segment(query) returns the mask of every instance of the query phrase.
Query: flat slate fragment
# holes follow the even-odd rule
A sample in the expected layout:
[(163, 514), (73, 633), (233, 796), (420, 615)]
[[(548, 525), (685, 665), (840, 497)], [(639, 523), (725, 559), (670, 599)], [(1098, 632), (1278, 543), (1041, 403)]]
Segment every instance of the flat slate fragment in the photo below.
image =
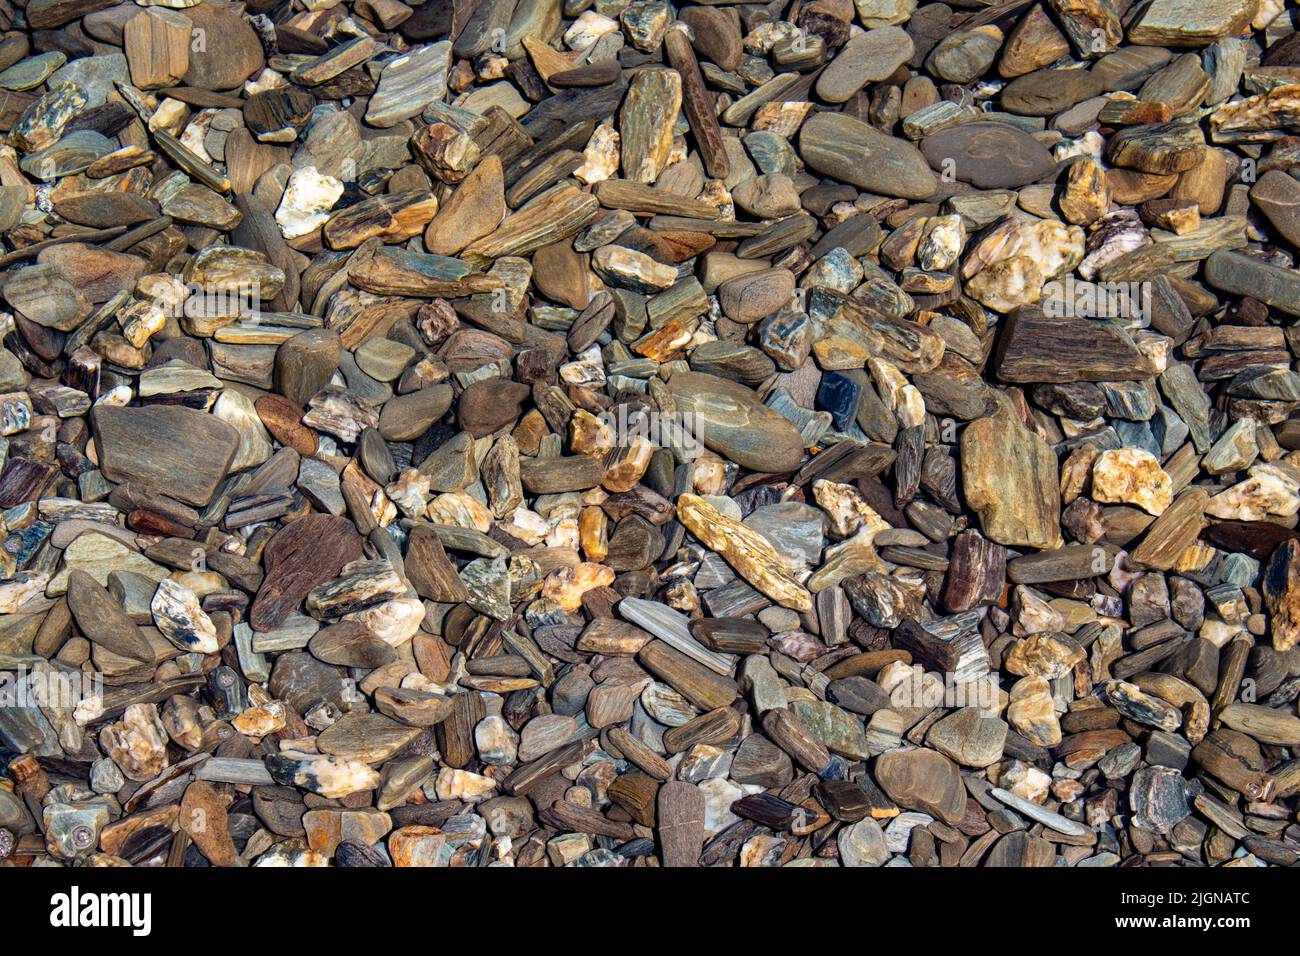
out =
[(117, 482), (135, 482), (162, 491), (188, 504), (206, 505), (226, 475), (239, 447), (239, 433), (220, 419), (196, 410), (177, 406), (155, 406), (128, 408), (99, 405), (91, 411), (91, 423), (100, 457), (100, 466), (106, 477)]
[(1240, 295), (1249, 295), (1270, 306), (1290, 315), (1300, 316), (1300, 273), (1232, 251), (1222, 250), (1213, 253), (1206, 259), (1205, 268), (1206, 281), (1215, 288)]
[(1150, 378), (1153, 374), (1144, 356), (1128, 337), (1118, 329), (1096, 321), (1066, 317), (1049, 317), (1038, 306), (1023, 306), (1008, 315), (1000, 332), (994, 360), (998, 378), (1009, 383), (1068, 383), (1086, 381), (1135, 381)]
[(967, 501), (980, 515), (981, 529), (988, 538), (1003, 545), (1043, 549), (1058, 548), (1062, 542), (1059, 520), (1059, 498), (1056, 457), (1041, 438), (1016, 422), (1006, 412), (971, 423), (961, 437), (962, 489)]

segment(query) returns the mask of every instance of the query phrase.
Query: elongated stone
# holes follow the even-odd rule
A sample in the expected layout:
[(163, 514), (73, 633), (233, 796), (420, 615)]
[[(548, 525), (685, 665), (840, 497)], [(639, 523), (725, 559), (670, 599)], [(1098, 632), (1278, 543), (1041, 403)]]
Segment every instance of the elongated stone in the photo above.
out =
[(1263, 581), (1264, 598), (1269, 610), (1273, 647), (1279, 651), (1288, 651), (1300, 643), (1300, 544), (1293, 539), (1285, 542), (1276, 549), (1266, 568)]
[(928, 168), (925, 157), (910, 143), (890, 137), (847, 115), (835, 113), (816, 113), (801, 126), (799, 138), (799, 154), (810, 167), (832, 178), (855, 185), (870, 192), (913, 199), (928, 198), (935, 190), (938, 181)]
[(911, 37), (900, 27), (890, 26), (864, 32), (852, 37), (818, 78), (816, 88), (819, 98), (831, 103), (842, 103), (869, 83), (879, 82), (888, 78), (913, 56), (914, 49)]
[(385, 242), (396, 242), (421, 234), (437, 210), (437, 201), (431, 193), (421, 190), (412, 190), (394, 194), (389, 194), (365, 200), (331, 216), (324, 224), (323, 235), (326, 243), (333, 249), (347, 249), (354, 248), (369, 239), (378, 238)]
[(635, 182), (653, 183), (666, 166), (672, 143), (673, 126), (682, 104), (682, 83), (680, 75), (674, 70), (660, 69), (646, 69), (635, 73), (620, 111), (621, 163), (624, 177)]
[(1300, 273), (1227, 250), (1213, 252), (1205, 261), (1205, 280), (1215, 288), (1240, 295), (1249, 295), (1274, 308), (1292, 315), (1300, 315)]
[(812, 610), (812, 596), (790, 576), (781, 557), (767, 539), (738, 522), (723, 515), (701, 498), (694, 495), (682, 495), (678, 502), (678, 518), (701, 541), (724, 557), (749, 582), (782, 605), (801, 611)]
[(704, 166), (709, 175), (718, 179), (725, 179), (730, 171), (730, 162), (725, 148), (713, 101), (708, 92), (690, 41), (685, 31), (670, 28), (664, 37), (664, 48), (670, 62), (680, 78), (684, 111), (697, 140)]
[(759, 403), (752, 391), (736, 383), (710, 375), (677, 370), (669, 379), (668, 387), (678, 405), (679, 413), (690, 416), (683, 424), (688, 433), (699, 437), (705, 446), (748, 468), (766, 472), (793, 471), (803, 458), (803, 440), (786, 418)]
[(537, 197), (509, 216), (492, 232), (469, 245), (463, 253), (466, 257), (488, 259), (524, 255), (575, 234), (596, 216), (599, 206), (597, 200), (589, 194), (569, 186), (560, 186)]
[(68, 577), (67, 592), (68, 607), (82, 634), (92, 643), (103, 647), (119, 655), (141, 661), (152, 661), (154, 657), (153, 649), (137, 625), (103, 587), (84, 571), (75, 568)]
[(1083, 825), (1039, 806), (1009, 791), (994, 787), (989, 792), (993, 797), (1015, 810), (1053, 830), (1068, 836), (1083, 836), (1087, 831)]
[(662, 641), (656, 640), (645, 645), (637, 654), (637, 660), (650, 672), (671, 686), (697, 707), (709, 709), (728, 705), (739, 693), (739, 688), (734, 681), (699, 663)]
[(930, 135), (921, 143), (921, 151), (932, 168), (963, 182), (968, 182), (980, 189), (1016, 188), (1038, 181), (1054, 169), (1055, 163), (1050, 153), (1031, 136), (1006, 123), (978, 122), (953, 126)]
[(681, 781), (669, 781), (659, 788), (656, 798), (657, 804), (656, 821), (660, 839), (664, 846), (664, 865), (672, 867), (697, 867), (704, 842), (705, 799), (699, 789), (692, 784)]
[(1131, 43), (1161, 46), (1202, 46), (1216, 39), (1238, 36), (1251, 21), (1254, 6), (1244, 0), (1237, 0), (1209, 7), (1180, 0), (1157, 0), (1143, 10), (1142, 15), (1129, 27), (1128, 38)]
[(276, 782), (286, 785), (299, 786), (325, 797), (345, 797), (358, 792), (373, 789), (379, 785), (379, 774), (361, 761), (339, 757), (287, 751), (265, 757), (266, 768)]

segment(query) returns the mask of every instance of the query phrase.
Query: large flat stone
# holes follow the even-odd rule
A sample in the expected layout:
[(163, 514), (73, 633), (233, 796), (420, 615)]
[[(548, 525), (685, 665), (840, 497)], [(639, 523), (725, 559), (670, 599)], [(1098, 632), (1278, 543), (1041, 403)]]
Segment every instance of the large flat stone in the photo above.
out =
[(239, 446), (239, 434), (233, 427), (209, 414), (178, 406), (152, 406), (140, 408), (97, 406), (92, 411), (91, 419), (102, 471), (109, 480), (120, 483), (135, 481), (192, 505), (207, 505), (228, 471)]

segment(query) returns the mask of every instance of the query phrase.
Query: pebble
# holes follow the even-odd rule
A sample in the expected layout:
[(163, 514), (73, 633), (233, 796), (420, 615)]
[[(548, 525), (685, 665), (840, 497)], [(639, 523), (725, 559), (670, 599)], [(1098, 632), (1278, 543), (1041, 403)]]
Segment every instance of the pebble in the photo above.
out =
[(922, 141), (920, 148), (932, 168), (959, 181), (968, 183), (979, 189), (1019, 188), (1041, 180), (1053, 170), (1056, 164), (1048, 150), (1028, 134), (1009, 124), (993, 122), (973, 122), (947, 128), (931, 134)]
[(814, 170), (837, 180), (850, 183), (870, 192), (911, 199), (927, 199), (936, 189), (937, 181), (927, 167), (926, 158), (911, 144), (882, 134), (862, 122), (844, 114), (815, 113), (802, 125), (799, 137), (799, 156)]
[(875, 777), (886, 794), (899, 805), (929, 814), (951, 824), (959, 823), (964, 816), (966, 804), (965, 792), (957, 766), (937, 751), (914, 749), (910, 750), (891, 750), (881, 754), (876, 760)]
[(989, 766), (1002, 758), (1008, 725), (998, 718), (987, 716), (974, 707), (964, 707), (934, 724), (925, 738), (927, 744), (963, 766), (981, 768)]
[(887, 79), (913, 56), (914, 49), (912, 39), (904, 30), (896, 26), (887, 26), (877, 29), (870, 29), (851, 38), (818, 77), (816, 91), (819, 98), (828, 103), (843, 103), (866, 85)]

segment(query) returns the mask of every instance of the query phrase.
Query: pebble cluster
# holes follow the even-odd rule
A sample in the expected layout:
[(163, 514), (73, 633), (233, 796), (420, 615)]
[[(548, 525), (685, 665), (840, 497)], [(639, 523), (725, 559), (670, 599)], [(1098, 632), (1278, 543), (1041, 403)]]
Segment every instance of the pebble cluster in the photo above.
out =
[(1300, 269), (1300, 8), (1279, 0), (771, 0), (426, 0), (137, 0), (0, 2), (0, 866), (1293, 866), (1300, 858)]

